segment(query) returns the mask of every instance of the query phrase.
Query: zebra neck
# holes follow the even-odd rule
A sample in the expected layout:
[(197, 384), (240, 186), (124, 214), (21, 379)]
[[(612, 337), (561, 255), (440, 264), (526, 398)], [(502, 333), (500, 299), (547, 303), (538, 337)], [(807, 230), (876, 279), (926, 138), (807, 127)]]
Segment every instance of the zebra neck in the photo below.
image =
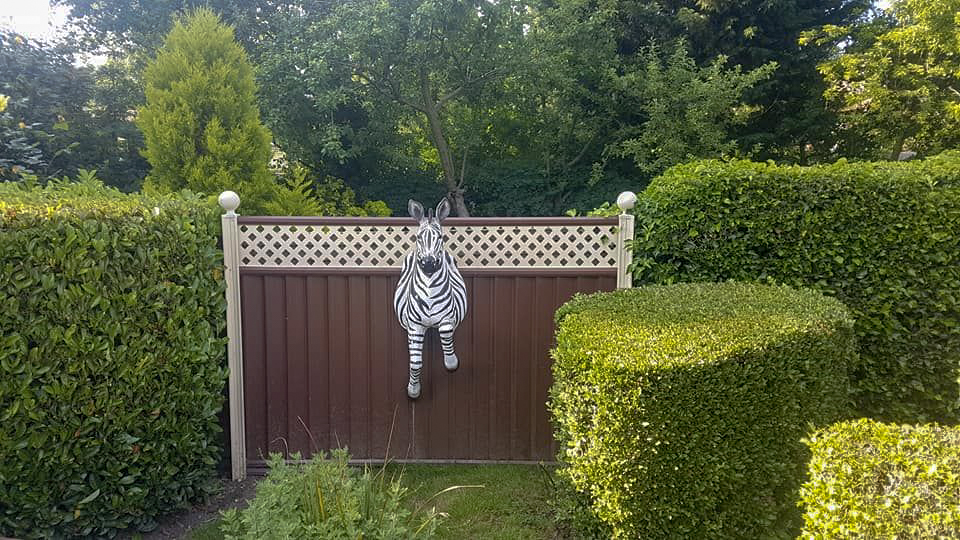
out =
[(415, 268), (415, 282), (422, 288), (433, 289), (443, 287), (448, 280), (448, 268), (446, 264), (442, 264), (438, 270), (432, 274), (426, 274), (417, 264)]

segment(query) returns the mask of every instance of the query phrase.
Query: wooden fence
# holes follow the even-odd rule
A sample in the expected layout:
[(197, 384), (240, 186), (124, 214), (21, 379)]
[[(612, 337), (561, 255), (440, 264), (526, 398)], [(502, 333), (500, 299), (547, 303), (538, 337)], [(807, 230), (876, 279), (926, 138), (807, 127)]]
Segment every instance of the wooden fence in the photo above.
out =
[[(422, 395), (417, 401), (406, 398), (408, 356), (405, 333), (396, 321), (392, 301), (403, 257), (412, 246), (417, 224), (410, 218), (239, 217), (234, 211), (240, 201), (230, 191), (221, 196), (227, 283), (230, 380), (230, 423), (233, 478), (262, 472), (269, 452), (300, 453), (304, 459), (316, 451), (346, 446), (356, 461), (477, 462), (552, 462), (556, 452), (545, 402), (551, 381), (549, 350), (553, 341), (553, 313), (572, 295), (629, 286), (629, 252), (623, 247), (633, 231), (632, 217), (623, 213), (619, 218), (451, 218), (443, 221), (447, 249), (455, 256), (467, 286), (469, 312), (454, 336), (461, 367), (451, 374), (443, 368), (438, 336), (431, 330), (425, 347)], [(631, 197), (621, 196), (624, 208), (632, 205)]]

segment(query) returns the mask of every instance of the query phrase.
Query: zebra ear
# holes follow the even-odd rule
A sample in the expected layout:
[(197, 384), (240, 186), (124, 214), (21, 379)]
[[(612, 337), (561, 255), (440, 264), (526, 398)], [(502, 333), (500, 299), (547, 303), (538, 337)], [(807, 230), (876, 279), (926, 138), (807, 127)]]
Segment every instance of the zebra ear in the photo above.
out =
[(414, 200), (410, 199), (408, 202), (408, 211), (409, 215), (417, 221), (422, 221), (424, 216), (424, 209), (420, 203)]
[(451, 208), (448, 198), (443, 198), (439, 203), (436, 209), (436, 216), (438, 221), (442, 221), (449, 216)]

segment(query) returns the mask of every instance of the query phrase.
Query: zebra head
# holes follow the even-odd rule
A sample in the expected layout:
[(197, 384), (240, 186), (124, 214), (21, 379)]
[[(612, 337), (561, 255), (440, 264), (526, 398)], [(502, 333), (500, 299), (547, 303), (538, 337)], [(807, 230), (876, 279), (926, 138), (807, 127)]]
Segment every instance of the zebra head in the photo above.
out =
[(445, 197), (438, 204), (434, 215), (425, 215), (421, 204), (411, 199), (408, 203), (408, 210), (410, 215), (419, 222), (419, 228), (417, 232), (416, 247), (416, 256), (418, 265), (425, 274), (431, 275), (441, 268), (444, 257), (443, 252), (444, 248), (441, 222), (450, 214), (450, 204)]

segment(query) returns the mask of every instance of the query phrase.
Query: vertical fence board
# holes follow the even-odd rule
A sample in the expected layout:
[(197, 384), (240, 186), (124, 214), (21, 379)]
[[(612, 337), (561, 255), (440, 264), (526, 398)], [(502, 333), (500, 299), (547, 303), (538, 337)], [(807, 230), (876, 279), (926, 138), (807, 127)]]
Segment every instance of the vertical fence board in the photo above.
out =
[(534, 374), (532, 378), (532, 387), (529, 405), (534, 422), (531, 437), (534, 458), (542, 460), (551, 460), (554, 456), (552, 449), (552, 431), (545, 405), (548, 398), (548, 390), (552, 381), (549, 352), (553, 342), (553, 314), (556, 304), (556, 280), (548, 277), (536, 277), (534, 285), (535, 304), (539, 306), (547, 306), (547, 309), (538, 309), (534, 316), (532, 343), (537, 354), (532, 359)]
[(389, 389), (390, 394), (396, 416), (392, 419), (393, 435), (391, 442), (391, 454), (398, 459), (409, 459), (413, 457), (413, 403), (407, 398), (406, 389), (409, 370), (406, 334), (395, 318), (392, 303), (393, 294), (400, 276), (391, 276), (388, 287), (390, 302), (390, 306), (387, 312), (392, 320), (390, 327), (391, 344), (388, 362), (390, 366), (391, 375)]
[(369, 377), (374, 374), (369, 373), (369, 350), (368, 343), (371, 336), (368, 325), (369, 320), (368, 313), (371, 307), (368, 303), (366, 284), (366, 277), (361, 275), (352, 275), (347, 277), (348, 301), (346, 308), (347, 327), (345, 336), (348, 341), (348, 352), (347, 359), (348, 377), (341, 382), (349, 385), (349, 397), (350, 449), (358, 455), (369, 456)]
[(286, 341), (288, 365), (287, 380), (287, 439), (291, 448), (299, 449), (304, 454), (311, 448), (307, 430), (309, 419), (309, 380), (307, 338), (306, 278), (302, 276), (287, 276), (285, 284), (286, 322)]
[(494, 323), (491, 330), (494, 341), (493, 357), (495, 364), (493, 368), (494, 378), (493, 393), (495, 397), (492, 410), (493, 427), (491, 449), (491, 458), (499, 460), (509, 459), (512, 415), (514, 407), (511, 406), (512, 358), (515, 327), (514, 313), (515, 307), (515, 283), (512, 277), (494, 279)]
[(370, 430), (369, 455), (382, 457), (386, 456), (394, 405), (391, 401), (389, 391), (393, 382), (390, 376), (390, 325), (393, 321), (393, 312), (388, 301), (392, 296), (392, 291), (388, 289), (388, 276), (368, 276), (368, 299), (370, 306), (368, 310), (369, 324), (369, 384), (369, 404)]
[(539, 353), (534, 349), (533, 314), (537, 306), (534, 300), (535, 278), (519, 276), (516, 280), (515, 297), (515, 327), (516, 333), (514, 341), (513, 368), (515, 376), (514, 392), (511, 400), (514, 417), (514, 422), (512, 435), (511, 456), (532, 456), (532, 451), (529, 435), (533, 432), (534, 412), (528, 405), (531, 388), (532, 373)]
[(343, 276), (328, 276), (328, 299), (327, 312), (330, 359), (330, 377), (328, 387), (330, 398), (331, 445), (335, 447), (351, 446), (350, 396), (351, 392), (350, 379), (348, 327), (349, 301), (347, 287), (347, 278)]
[(309, 455), (318, 450), (327, 449), (332, 446), (330, 439), (331, 426), (330, 421), (330, 364), (327, 307), (328, 303), (327, 290), (328, 280), (322, 276), (307, 276), (306, 292), (307, 296), (307, 330), (308, 366), (309, 436), (311, 444)]
[(494, 325), (493, 308), (493, 277), (473, 277), (473, 295), (474, 303), (468, 307), (471, 313), (474, 346), (471, 354), (473, 366), (473, 401), (471, 405), (472, 430), (471, 445), (474, 459), (489, 459), (492, 428), (491, 412), (495, 401), (493, 394), (493, 332)]
[[(451, 418), (449, 433), (451, 444), (448, 455), (454, 459), (470, 459), (471, 454), (470, 443), (472, 435), (472, 414), (471, 405), (474, 401), (473, 382), (476, 373), (477, 359), (473, 345), (473, 337), (474, 321), (472, 312), (469, 308), (467, 314), (455, 334), (455, 349), (461, 364), (455, 377), (451, 377), (451, 393), (453, 397), (450, 404)], [(474, 293), (474, 277), (465, 278), (468, 306), (475, 306)]]
[(267, 440), (269, 452), (285, 452), (288, 446), (284, 444), (287, 437), (287, 379), (288, 361), (286, 343), (286, 308), (283, 276), (266, 276), (264, 280), (265, 310), (266, 378)]
[(247, 456), (249, 460), (260, 460), (262, 452), (266, 447), (266, 402), (265, 391), (266, 369), (264, 333), (264, 307), (263, 276), (245, 276), (241, 275), (241, 302), (244, 313), (242, 320), (244, 376), (244, 393), (250, 400), (245, 406), (245, 429), (247, 440)]

